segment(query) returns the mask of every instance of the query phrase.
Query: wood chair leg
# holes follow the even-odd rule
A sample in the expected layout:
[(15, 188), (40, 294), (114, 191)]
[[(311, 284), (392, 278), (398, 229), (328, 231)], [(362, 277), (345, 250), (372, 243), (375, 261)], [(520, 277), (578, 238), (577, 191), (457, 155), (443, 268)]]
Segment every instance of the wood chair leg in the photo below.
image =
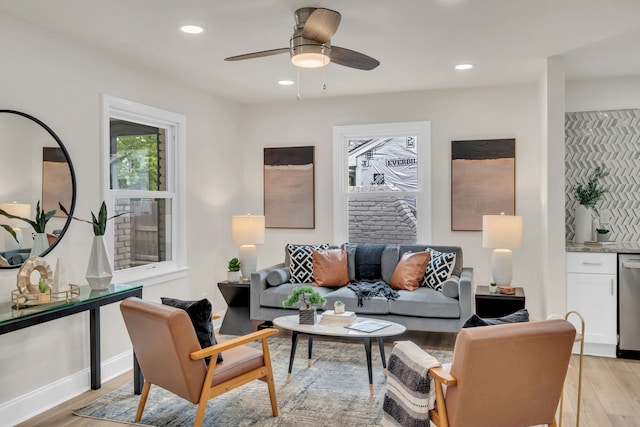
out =
[(201, 427), (203, 422), (204, 416), (206, 410), (207, 404), (208, 399), (204, 398), (205, 399), (201, 399), (198, 405), (197, 411), (194, 423), (194, 427)]
[(270, 401), (271, 401), (272, 411), (273, 416), (276, 417), (279, 415), (277, 403), (277, 399), (271, 361), (270, 353), (267, 339), (263, 339), (262, 344), (264, 363), (267, 369), (266, 381), (268, 386)]
[(139, 422), (141, 419), (142, 414), (145, 406), (150, 389), (151, 383), (145, 381), (143, 387), (143, 389), (141, 394), (137, 411), (135, 418), (135, 422)]

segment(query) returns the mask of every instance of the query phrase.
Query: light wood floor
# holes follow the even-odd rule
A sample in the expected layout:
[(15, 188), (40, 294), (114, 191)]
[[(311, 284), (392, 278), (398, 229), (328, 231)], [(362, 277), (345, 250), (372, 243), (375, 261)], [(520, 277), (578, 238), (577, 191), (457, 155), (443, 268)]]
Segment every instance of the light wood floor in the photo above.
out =
[[(640, 361), (585, 356), (583, 369), (582, 400), (580, 423), (581, 427), (640, 427)], [(128, 372), (104, 384), (100, 390), (89, 391), (33, 418), (17, 426), (20, 427), (66, 426), (77, 427), (110, 427), (132, 425), (89, 419), (72, 415), (70, 410), (80, 407), (125, 384), (132, 379), (132, 373)], [(576, 414), (578, 371), (578, 356), (572, 356), (571, 362), (565, 388), (563, 426), (576, 426)], [(455, 340), (455, 334), (418, 333), (412, 332), (406, 334), (400, 339), (410, 339), (425, 348), (448, 350), (452, 350)]]

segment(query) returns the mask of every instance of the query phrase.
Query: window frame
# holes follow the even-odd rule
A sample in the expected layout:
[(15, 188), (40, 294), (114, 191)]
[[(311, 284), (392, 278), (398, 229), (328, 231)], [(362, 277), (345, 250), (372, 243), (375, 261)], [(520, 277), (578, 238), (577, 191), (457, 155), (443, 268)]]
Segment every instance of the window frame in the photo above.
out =
[(417, 191), (390, 192), (372, 192), (371, 196), (399, 195), (416, 196), (416, 211), (418, 215), (416, 234), (417, 243), (431, 243), (432, 231), (431, 169), (431, 145), (430, 122), (426, 121), (337, 126), (333, 127), (333, 219), (333, 242), (348, 242), (348, 204), (349, 198), (366, 197), (367, 193), (349, 193), (348, 188), (348, 140), (353, 139), (417, 136), (418, 173), (417, 175), (418, 187)]
[[(186, 277), (187, 273), (186, 240), (186, 186), (185, 165), (186, 119), (183, 115), (108, 95), (103, 93), (101, 102), (102, 176), (102, 192), (110, 217), (114, 211), (114, 201), (119, 198), (161, 198), (171, 200), (171, 249), (172, 259), (129, 268), (113, 272), (113, 283), (132, 283), (148, 285)], [(161, 191), (145, 190), (111, 190), (110, 139), (110, 118), (120, 119), (166, 129), (166, 161), (167, 179), (166, 190)], [(113, 226), (108, 226), (104, 236), (110, 259), (113, 261), (115, 235)]]

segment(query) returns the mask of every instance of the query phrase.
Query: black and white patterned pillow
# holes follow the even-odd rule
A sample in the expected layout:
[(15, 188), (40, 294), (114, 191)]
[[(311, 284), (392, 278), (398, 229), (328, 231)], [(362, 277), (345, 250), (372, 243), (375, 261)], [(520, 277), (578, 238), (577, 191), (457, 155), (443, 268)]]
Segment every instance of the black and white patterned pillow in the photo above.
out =
[(329, 244), (311, 245), (304, 245), (288, 244), (287, 247), (290, 263), (290, 283), (311, 283), (314, 281), (313, 270), (312, 249), (319, 250), (329, 249)]
[(429, 248), (431, 255), (430, 260), (423, 279), (421, 286), (431, 288), (435, 290), (442, 291), (442, 285), (452, 274), (456, 260), (456, 252), (444, 253)]

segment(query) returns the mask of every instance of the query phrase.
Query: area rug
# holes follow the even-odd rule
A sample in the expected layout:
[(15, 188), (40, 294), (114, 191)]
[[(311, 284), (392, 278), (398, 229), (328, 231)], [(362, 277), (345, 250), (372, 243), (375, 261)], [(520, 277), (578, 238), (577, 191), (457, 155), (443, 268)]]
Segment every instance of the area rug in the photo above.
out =
[[(255, 381), (209, 401), (203, 422), (203, 426), (312, 426), (317, 427), (360, 426), (380, 426), (385, 388), (385, 379), (377, 346), (372, 346), (374, 395), (370, 397), (364, 347), (361, 341), (332, 341), (319, 338), (314, 338), (312, 368), (307, 368), (307, 350), (306, 339), (301, 339), (298, 344), (291, 382), (286, 384), (287, 372), (291, 342), (289, 338), (272, 337), (270, 344), (279, 411), (279, 417), (272, 416), (266, 383)], [(153, 385), (139, 426), (193, 426), (197, 406), (177, 396)], [(139, 396), (133, 394), (133, 384), (129, 383), (85, 406), (72, 411), (76, 415), (133, 424)], [(443, 363), (451, 361), (451, 351), (427, 351)], [(387, 359), (391, 351), (391, 342), (385, 347)]]

